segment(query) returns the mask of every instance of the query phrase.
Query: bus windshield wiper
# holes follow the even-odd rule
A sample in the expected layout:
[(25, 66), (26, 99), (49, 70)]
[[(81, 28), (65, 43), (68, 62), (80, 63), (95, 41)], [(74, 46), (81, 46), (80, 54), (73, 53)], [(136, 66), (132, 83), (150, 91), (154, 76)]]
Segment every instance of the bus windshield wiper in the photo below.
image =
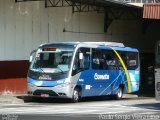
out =
[(64, 73), (64, 72), (58, 65), (57, 68), (62, 72), (60, 73)]
[(40, 69), (43, 73), (47, 75), (47, 74), (41, 67), (37, 68)]

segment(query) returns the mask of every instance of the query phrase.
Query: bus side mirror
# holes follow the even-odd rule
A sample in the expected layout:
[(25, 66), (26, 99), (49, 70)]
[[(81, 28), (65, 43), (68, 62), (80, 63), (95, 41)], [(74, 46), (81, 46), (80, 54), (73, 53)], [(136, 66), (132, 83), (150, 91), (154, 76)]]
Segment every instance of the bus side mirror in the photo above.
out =
[(33, 56), (30, 56), (29, 62), (32, 62), (33, 58)]
[(37, 49), (33, 50), (30, 54), (30, 57), (29, 62), (32, 62), (34, 54), (36, 53)]
[(79, 59), (82, 60), (83, 58), (83, 53), (79, 53)]

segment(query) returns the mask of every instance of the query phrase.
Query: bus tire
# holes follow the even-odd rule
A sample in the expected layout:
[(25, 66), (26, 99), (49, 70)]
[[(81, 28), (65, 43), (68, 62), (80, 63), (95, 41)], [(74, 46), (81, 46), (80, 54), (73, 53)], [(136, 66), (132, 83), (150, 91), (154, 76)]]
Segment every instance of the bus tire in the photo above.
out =
[(80, 97), (80, 92), (78, 88), (75, 88), (73, 91), (72, 99), (71, 99), (73, 103), (75, 103), (79, 101)]
[(123, 94), (123, 88), (120, 86), (118, 89), (118, 91), (116, 95), (115, 96), (116, 99), (119, 100), (122, 98)]

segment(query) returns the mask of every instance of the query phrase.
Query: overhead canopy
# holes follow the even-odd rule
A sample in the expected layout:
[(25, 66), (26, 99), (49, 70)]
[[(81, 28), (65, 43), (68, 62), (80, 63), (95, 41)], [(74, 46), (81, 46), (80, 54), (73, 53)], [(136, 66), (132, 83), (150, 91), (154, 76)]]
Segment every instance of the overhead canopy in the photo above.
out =
[(72, 12), (89, 12), (98, 11), (96, 12), (100, 13), (104, 12), (107, 19), (141, 19), (142, 17), (143, 11), (143, 7), (137, 6), (123, 2), (120, 0), (14, 0), (17, 2), (35, 1), (44, 1), (46, 9), (48, 7), (66, 7), (71, 6), (72, 8)]
[(114, 0), (98, 0), (99, 2), (103, 2), (107, 5), (111, 5), (119, 7), (131, 8), (136, 9), (142, 9), (142, 7), (129, 4), (122, 2)]
[(160, 19), (160, 3), (155, 3), (153, 4), (144, 4), (143, 17), (143, 18), (150, 19)]
[[(57, 4), (62, 2), (63, 5), (63, 2), (66, 2), (70, 4), (71, 5), (73, 5), (68, 2), (78, 3), (92, 5), (102, 7), (113, 7), (132, 9), (142, 9), (142, 7), (140, 7), (129, 4), (126, 3), (118, 0), (16, 0), (14, 1), (19, 2), (34, 1), (45, 1), (45, 4), (48, 5), (48, 3), (52, 5), (53, 6), (48, 6), (51, 7), (56, 7), (56, 5), (59, 5)], [(48, 7), (47, 5), (46, 7)]]
[(142, 7), (137, 6), (133, 5), (118, 1), (119, 0), (69, 0), (67, 1), (71, 1), (75, 2), (88, 4), (97, 6), (108, 7), (115, 7), (122, 8), (126, 8), (129, 9), (127, 8), (134, 9), (142, 9)]

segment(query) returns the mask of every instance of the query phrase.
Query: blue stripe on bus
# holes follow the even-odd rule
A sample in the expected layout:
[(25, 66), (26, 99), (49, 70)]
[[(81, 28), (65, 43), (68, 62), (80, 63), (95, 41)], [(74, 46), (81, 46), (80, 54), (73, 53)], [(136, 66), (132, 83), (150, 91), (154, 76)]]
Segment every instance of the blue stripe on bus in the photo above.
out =
[(64, 83), (64, 81), (65, 79), (58, 80), (58, 83), (57, 81), (47, 80), (35, 80), (31, 78), (28, 77), (27, 80), (27, 82), (33, 85), (37, 86), (41, 86), (46, 87), (44, 86), (49, 87), (53, 87), (60, 84)]

